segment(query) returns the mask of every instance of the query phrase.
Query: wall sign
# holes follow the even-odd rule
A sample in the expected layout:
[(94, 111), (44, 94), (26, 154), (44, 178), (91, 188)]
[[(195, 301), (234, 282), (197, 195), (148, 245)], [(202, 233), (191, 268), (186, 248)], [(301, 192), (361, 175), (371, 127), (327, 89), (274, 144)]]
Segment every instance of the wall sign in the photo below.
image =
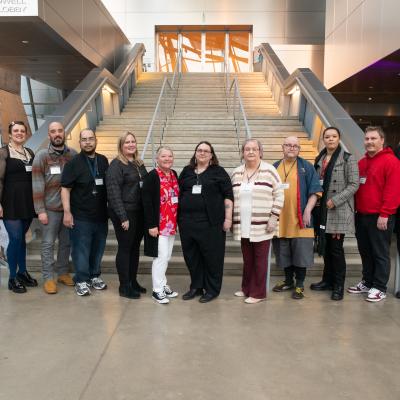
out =
[(0, 0), (0, 17), (9, 16), (38, 16), (38, 0)]

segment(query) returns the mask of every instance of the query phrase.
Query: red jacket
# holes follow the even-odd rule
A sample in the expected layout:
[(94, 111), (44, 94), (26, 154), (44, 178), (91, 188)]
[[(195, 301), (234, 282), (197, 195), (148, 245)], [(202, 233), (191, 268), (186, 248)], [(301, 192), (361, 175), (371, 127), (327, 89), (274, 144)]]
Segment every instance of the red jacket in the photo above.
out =
[[(374, 156), (370, 157), (366, 152), (366, 156), (359, 161), (359, 167), (360, 185), (355, 197), (356, 211), (365, 214), (378, 214), (382, 217), (387, 217), (395, 213), (400, 204), (400, 162), (394, 155), (393, 151), (389, 148), (385, 148)], [(362, 183), (364, 178), (366, 178), (365, 183)]]

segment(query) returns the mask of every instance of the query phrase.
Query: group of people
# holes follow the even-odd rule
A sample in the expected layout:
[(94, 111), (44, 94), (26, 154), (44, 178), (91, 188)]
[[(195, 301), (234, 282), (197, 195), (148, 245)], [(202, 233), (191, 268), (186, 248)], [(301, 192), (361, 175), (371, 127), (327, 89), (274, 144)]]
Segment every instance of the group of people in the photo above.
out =
[[(389, 148), (384, 148), (385, 138), (381, 127), (368, 127), (365, 133), (366, 154), (359, 162), (340, 145), (340, 130), (333, 127), (326, 128), (322, 135), (324, 146), (313, 165), (299, 156), (301, 146), (297, 137), (287, 137), (282, 146), (283, 158), (272, 165), (263, 160), (263, 147), (257, 139), (247, 139), (242, 146), (242, 164), (235, 169), (230, 177), (220, 164), (213, 147), (208, 141), (201, 141), (195, 148), (192, 158), (179, 175), (173, 170), (174, 154), (170, 147), (162, 146), (158, 149), (155, 169), (148, 171), (139, 157), (136, 138), (133, 132), (125, 132), (118, 140), (118, 156), (109, 163), (106, 157), (96, 152), (97, 138), (91, 129), (82, 130), (79, 136), (80, 154), (65, 145), (65, 132), (61, 122), (51, 122), (48, 127), (49, 146), (35, 153), (24, 145), (27, 138), (27, 129), (23, 121), (13, 121), (9, 127), (9, 144), (0, 149), (0, 213), (9, 237), (7, 255), (10, 274), (7, 288), (18, 294), (39, 283), (27, 272), (25, 235), (36, 215), (40, 222), (42, 234), (41, 249), (43, 288), (47, 294), (56, 294), (58, 283), (75, 287), (76, 294), (83, 296), (91, 295), (91, 290), (103, 290), (108, 287), (101, 276), (101, 262), (106, 245), (109, 217), (112, 222), (118, 244), (116, 259), (120, 296), (132, 299), (138, 298), (147, 291), (137, 280), (141, 242), (144, 236), (144, 254), (152, 258), (152, 297), (157, 303), (166, 304), (179, 294), (168, 285), (166, 274), (176, 235), (179, 230), (184, 259), (190, 273), (190, 286), (182, 298), (187, 301), (198, 297), (202, 304), (219, 297), (222, 285), (226, 232), (232, 230), (234, 240), (240, 240), (243, 257), (243, 274), (241, 288), (234, 294), (250, 305), (266, 299), (266, 280), (269, 250), (272, 243), (278, 265), (284, 270), (285, 279), (274, 286), (274, 292), (292, 291), (293, 299), (303, 299), (306, 270), (313, 266), (315, 250), (325, 259), (322, 281), (311, 284), (311, 290), (330, 290), (332, 300), (343, 300), (346, 263), (343, 246), (344, 236), (355, 232), (363, 268), (361, 282), (348, 288), (348, 293), (367, 293), (366, 301), (376, 302), (385, 298), (390, 269), (390, 243), (400, 199), (400, 162)], [(75, 272), (73, 279), (68, 271), (70, 254)], [(56, 261), (53, 255), (57, 238), (58, 246)]]

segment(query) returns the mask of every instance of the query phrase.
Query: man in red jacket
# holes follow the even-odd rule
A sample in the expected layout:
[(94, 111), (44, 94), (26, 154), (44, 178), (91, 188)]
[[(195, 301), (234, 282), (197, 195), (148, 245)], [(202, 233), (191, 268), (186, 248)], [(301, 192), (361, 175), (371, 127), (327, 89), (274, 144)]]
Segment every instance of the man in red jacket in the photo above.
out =
[(400, 163), (390, 148), (384, 148), (385, 135), (381, 127), (366, 127), (364, 143), (366, 150), (366, 154), (359, 162), (360, 186), (355, 196), (356, 210), (356, 236), (363, 267), (362, 274), (362, 281), (356, 285), (348, 288), (348, 292), (353, 294), (368, 293), (366, 300), (372, 302), (379, 302), (385, 298), (390, 271), (390, 243), (395, 221), (395, 214), (399, 205), (400, 191)]

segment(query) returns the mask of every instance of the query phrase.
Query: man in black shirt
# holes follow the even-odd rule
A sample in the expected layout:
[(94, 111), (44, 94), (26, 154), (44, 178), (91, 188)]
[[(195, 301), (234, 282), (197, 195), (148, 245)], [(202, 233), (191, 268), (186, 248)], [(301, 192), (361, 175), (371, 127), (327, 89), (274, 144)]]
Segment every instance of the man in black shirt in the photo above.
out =
[(108, 166), (108, 161), (106, 157), (95, 152), (97, 144), (95, 133), (89, 129), (85, 129), (80, 132), (80, 144), (81, 152), (65, 165), (62, 175), (61, 182), (62, 190), (61, 194), (64, 212), (63, 224), (69, 228), (72, 248), (72, 259), (75, 269), (75, 289), (77, 294), (81, 296), (90, 295), (90, 287), (99, 290), (106, 289), (106, 285), (100, 276), (101, 272), (100, 266), (105, 247), (108, 230), (107, 213), (107, 200), (105, 182), (105, 176)]

